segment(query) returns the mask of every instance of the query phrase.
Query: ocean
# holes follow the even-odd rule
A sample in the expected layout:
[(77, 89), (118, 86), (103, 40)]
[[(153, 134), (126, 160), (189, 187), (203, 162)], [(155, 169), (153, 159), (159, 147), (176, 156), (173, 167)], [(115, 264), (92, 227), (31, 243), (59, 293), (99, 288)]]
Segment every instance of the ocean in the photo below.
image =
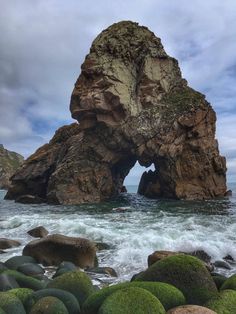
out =
[[(5, 191), (0, 190), (0, 237), (4, 237), (19, 240), (23, 244), (19, 247), (11, 249), (5, 254), (0, 254), (0, 261), (4, 261), (14, 255), (21, 254), (24, 245), (34, 238), (28, 236), (27, 231), (42, 224), (51, 233), (59, 233), (70, 236), (84, 237), (94, 241), (107, 243), (111, 248), (98, 253), (99, 265), (113, 267), (119, 275), (116, 281), (130, 280), (131, 276), (147, 267), (147, 256), (156, 250), (166, 250), (190, 252), (196, 250), (203, 250), (211, 256), (213, 261), (221, 260), (229, 253), (236, 261), (236, 183), (229, 183), (228, 187), (233, 191), (233, 196), (229, 198), (201, 201), (159, 200), (148, 199), (135, 193), (138, 186), (128, 186), (128, 192), (108, 202), (97, 204), (90, 204), (71, 206), (41, 204), (37, 205), (26, 205), (4, 200)], [(232, 263), (230, 270), (219, 269), (220, 272), (229, 275), (236, 272), (236, 264)], [(125, 211), (115, 211), (116, 207), (124, 207)], [(100, 280), (114, 281), (114, 279), (98, 278)]]

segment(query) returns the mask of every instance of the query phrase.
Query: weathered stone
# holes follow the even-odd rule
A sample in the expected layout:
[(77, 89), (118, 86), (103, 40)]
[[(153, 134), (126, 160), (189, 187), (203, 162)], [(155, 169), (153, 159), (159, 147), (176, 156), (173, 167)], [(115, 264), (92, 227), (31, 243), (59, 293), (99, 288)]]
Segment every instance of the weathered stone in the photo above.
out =
[(80, 123), (64, 127), (58, 130), (52, 140), (33, 154), (12, 178), (12, 185), (5, 198), (14, 199), (27, 194), (38, 196), (49, 203), (72, 204), (103, 201), (122, 192), (123, 181), (137, 160), (144, 167), (154, 164), (155, 170), (142, 178), (139, 193), (151, 197), (165, 197), (181, 199), (203, 199), (224, 196), (226, 191), (226, 167), (225, 158), (219, 155), (218, 144), (215, 138), (215, 112), (202, 94), (190, 88), (182, 77), (177, 61), (166, 54), (159, 38), (146, 28), (132, 22), (124, 21), (113, 25), (104, 31), (95, 39), (82, 67), (82, 71), (76, 83), (72, 94), (70, 108), (72, 115)]
[(39, 204), (44, 203), (44, 199), (41, 198), (41, 197), (28, 194), (26, 195), (22, 195), (16, 198), (16, 202), (24, 204)]
[(184, 305), (172, 309), (167, 312), (167, 314), (217, 314), (216, 312), (209, 309), (205, 307), (194, 305)]
[(177, 252), (169, 251), (159, 250), (154, 252), (148, 256), (148, 267), (149, 267), (156, 262), (165, 258), (171, 256), (179, 255), (180, 253), (181, 252)]
[(5, 238), (0, 238), (0, 249), (7, 249), (20, 246), (22, 244), (19, 241)]
[(19, 154), (8, 150), (4, 148), (4, 147), (1, 143), (0, 146), (0, 189), (8, 189), (10, 185), (10, 178), (23, 162), (24, 158)]
[(94, 243), (88, 240), (83, 238), (69, 237), (63, 235), (57, 234), (53, 234), (41, 239), (31, 241), (24, 247), (23, 251), (23, 255), (28, 255), (33, 257), (36, 261), (45, 265), (58, 265), (62, 262), (66, 260), (72, 262), (77, 266), (83, 268), (96, 266), (96, 248)]
[(37, 238), (41, 238), (45, 237), (49, 234), (48, 230), (44, 227), (43, 226), (40, 226), (36, 227), (28, 231), (27, 233), (33, 237)]

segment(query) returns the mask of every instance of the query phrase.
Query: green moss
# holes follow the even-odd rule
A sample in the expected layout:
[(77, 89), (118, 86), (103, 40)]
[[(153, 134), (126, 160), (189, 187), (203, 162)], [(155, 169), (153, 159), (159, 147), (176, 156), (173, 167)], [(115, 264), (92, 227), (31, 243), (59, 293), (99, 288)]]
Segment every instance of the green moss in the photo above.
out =
[(166, 314), (165, 310), (160, 301), (148, 291), (144, 289), (136, 287), (129, 287), (131, 288), (122, 289), (115, 292), (106, 298), (99, 310), (98, 314), (142, 314), (146, 313), (153, 314)]
[(45, 297), (41, 299), (35, 304), (30, 312), (30, 314), (68, 314), (68, 312), (65, 306), (62, 301), (57, 298), (49, 296), (50, 297)]
[(7, 274), (13, 277), (17, 282), (19, 284), (21, 288), (29, 288), (33, 290), (40, 290), (44, 288), (45, 287), (45, 283), (38, 280), (29, 276), (27, 276), (17, 271), (13, 270), (7, 270), (3, 272), (3, 273)]
[(203, 304), (212, 297), (217, 294), (217, 289), (215, 284), (210, 274), (204, 265), (202, 261), (197, 258), (187, 255), (183, 255), (179, 255), (171, 256), (157, 262), (152, 265), (143, 273), (136, 277), (135, 281), (159, 281), (171, 284), (181, 290), (186, 297), (187, 303), (192, 304), (201, 305)]
[(210, 309), (213, 310), (219, 314), (235, 314), (236, 312), (236, 291), (232, 290), (223, 290), (225, 291), (221, 291), (218, 296), (213, 298), (206, 303), (205, 306)]
[(6, 313), (1, 307), (0, 310), (0, 314), (6, 314)]
[(29, 296), (31, 296), (33, 292), (33, 290), (28, 288), (15, 288), (17, 289), (12, 289), (7, 292), (11, 293), (17, 297), (21, 301), (24, 306), (25, 304), (25, 303)]
[(22, 304), (18, 297), (17, 298), (14, 294), (7, 292), (0, 292), (0, 308), (7, 313), (12, 314), (26, 314), (26, 313)]
[(220, 288), (221, 289), (222, 286), (227, 279), (228, 278), (224, 276), (219, 274), (220, 275), (212, 275), (212, 277), (219, 291)]
[(40, 290), (31, 294), (29, 298), (27, 299), (26, 304), (26, 309), (29, 313), (31, 309), (36, 302), (37, 302), (42, 298), (49, 296), (51, 296), (55, 297), (59, 299), (63, 302), (66, 307), (69, 314), (79, 314), (80, 312), (80, 306), (75, 296), (71, 293), (67, 291), (59, 289), (54, 289), (50, 288), (52, 289), (46, 289)]
[(57, 277), (50, 282), (47, 287), (50, 288), (55, 288), (65, 290), (70, 292), (76, 297), (79, 302), (80, 306), (81, 306), (88, 297), (94, 292), (94, 288), (93, 287), (92, 282), (88, 276), (83, 272), (79, 271), (72, 271), (61, 275), (61, 276)]
[(221, 290), (229, 289), (234, 290), (236, 290), (236, 274), (233, 275), (226, 280), (225, 281), (221, 287)]
[(142, 288), (151, 292), (154, 296), (158, 298), (166, 310), (170, 309), (179, 305), (182, 305), (186, 303), (185, 298), (182, 292), (176, 288), (168, 284), (160, 282), (138, 282), (127, 282), (104, 288), (91, 295), (85, 302), (83, 306), (83, 314), (96, 314), (98, 311), (101, 305), (107, 297), (116, 291), (122, 289), (132, 287), (137, 287)]

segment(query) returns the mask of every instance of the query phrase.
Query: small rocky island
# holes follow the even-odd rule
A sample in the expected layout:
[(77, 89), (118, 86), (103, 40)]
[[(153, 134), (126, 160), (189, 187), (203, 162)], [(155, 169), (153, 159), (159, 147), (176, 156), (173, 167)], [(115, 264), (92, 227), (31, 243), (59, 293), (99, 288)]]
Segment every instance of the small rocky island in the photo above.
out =
[(70, 108), (73, 118), (79, 122), (60, 128), (49, 143), (40, 148), (30, 156), (12, 178), (12, 184), (5, 198), (17, 200), (27, 199), (57, 204), (78, 204), (88, 202), (100, 202), (119, 194), (122, 189), (124, 179), (137, 161), (144, 167), (154, 164), (155, 171), (142, 174), (138, 193), (154, 198), (163, 197), (181, 199), (205, 199), (224, 196), (226, 192), (226, 161), (219, 153), (215, 132), (216, 114), (203, 95), (189, 87), (186, 80), (182, 78), (177, 60), (167, 55), (159, 39), (147, 28), (130, 21), (124, 21), (115, 24), (103, 31), (93, 42), (90, 51), (81, 67), (81, 73), (72, 92)]
[(0, 189), (8, 189), (10, 185), (10, 178), (24, 161), (24, 157), (19, 154), (15, 152), (10, 151), (4, 148), (4, 147), (1, 143), (0, 146)]

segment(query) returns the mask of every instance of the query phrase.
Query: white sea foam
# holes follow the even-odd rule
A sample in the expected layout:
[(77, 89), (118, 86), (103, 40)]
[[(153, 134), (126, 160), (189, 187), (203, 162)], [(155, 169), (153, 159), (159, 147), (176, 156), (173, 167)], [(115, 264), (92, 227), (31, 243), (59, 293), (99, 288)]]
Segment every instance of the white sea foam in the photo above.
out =
[[(72, 207), (67, 207), (40, 205), (18, 205), (13, 202), (1, 201), (2, 214), (0, 224), (1, 237), (8, 237), (22, 240), (22, 246), (12, 250), (0, 258), (5, 260), (14, 254), (19, 254), (26, 243), (32, 239), (26, 232), (30, 229), (39, 225), (43, 225), (52, 233), (59, 233), (71, 236), (85, 237), (95, 241), (108, 243), (112, 248), (98, 253), (101, 266), (110, 266), (116, 269), (119, 275), (118, 281), (130, 279), (132, 275), (146, 268), (148, 255), (157, 250), (169, 250), (190, 252), (194, 250), (205, 250), (214, 260), (218, 260), (229, 254), (236, 260), (236, 201), (234, 197), (230, 201), (224, 200), (205, 202), (190, 202), (152, 201), (133, 195), (127, 194), (123, 199), (107, 204)], [(129, 207), (126, 212), (113, 211), (112, 208), (119, 206)], [(235, 268), (229, 272), (236, 272)]]

